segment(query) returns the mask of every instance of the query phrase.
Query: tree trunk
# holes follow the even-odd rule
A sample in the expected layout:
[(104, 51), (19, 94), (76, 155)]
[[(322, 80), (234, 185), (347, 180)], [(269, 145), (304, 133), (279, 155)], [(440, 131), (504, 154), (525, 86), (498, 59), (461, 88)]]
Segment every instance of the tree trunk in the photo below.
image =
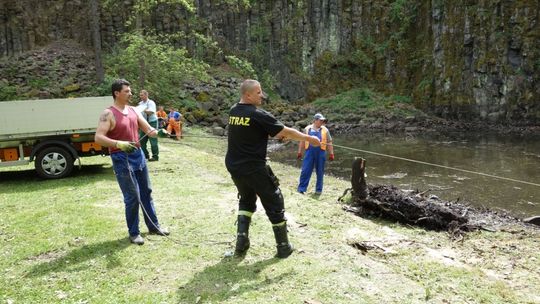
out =
[(98, 84), (101, 84), (104, 80), (104, 69), (102, 59), (101, 41), (100, 26), (100, 20), (99, 7), (98, 0), (90, 0), (90, 11), (92, 32), (94, 49), (95, 56), (96, 78)]
[[(139, 58), (139, 83), (140, 89), (144, 89), (145, 81), (145, 61), (143, 55)], [(143, 35), (143, 27), (142, 25), (143, 13), (140, 11), (136, 13), (136, 20), (135, 24), (136, 30), (140, 35)], [(142, 50), (141, 49), (141, 54), (145, 54), (146, 53)]]

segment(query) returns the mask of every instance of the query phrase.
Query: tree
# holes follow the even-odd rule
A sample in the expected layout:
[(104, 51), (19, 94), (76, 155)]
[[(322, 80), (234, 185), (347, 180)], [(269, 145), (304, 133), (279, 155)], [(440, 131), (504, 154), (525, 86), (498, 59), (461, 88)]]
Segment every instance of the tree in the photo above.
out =
[(100, 26), (100, 22), (99, 5), (98, 0), (90, 0), (90, 14), (92, 33), (93, 42), (94, 48), (95, 61), (96, 73), (96, 79), (98, 84), (101, 84), (104, 80), (104, 69), (102, 60), (101, 39)]
[[(175, 48), (170, 41), (169, 37), (165, 35), (160, 36), (149, 34), (143, 34), (136, 31), (124, 34), (120, 44), (111, 57), (108, 57), (107, 66), (110, 73), (118, 77), (129, 79), (140, 79), (140, 75), (144, 73), (144, 84), (138, 82), (136, 90), (144, 88), (152, 92), (153, 96), (166, 100), (176, 100), (182, 83), (187, 80), (204, 80), (208, 78), (207, 71), (209, 67), (204, 61), (191, 58), (185, 48)], [(141, 67), (141, 62), (145, 63)]]

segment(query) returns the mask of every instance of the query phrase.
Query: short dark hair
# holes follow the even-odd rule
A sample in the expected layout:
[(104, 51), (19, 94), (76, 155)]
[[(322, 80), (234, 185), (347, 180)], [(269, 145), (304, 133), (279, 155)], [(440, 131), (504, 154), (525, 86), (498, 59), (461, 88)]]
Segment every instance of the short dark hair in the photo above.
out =
[(111, 87), (111, 91), (113, 99), (115, 99), (115, 92), (120, 92), (122, 89), (124, 85), (129, 86), (130, 86), (130, 84), (127, 80), (123, 79), (117, 79), (112, 83)]

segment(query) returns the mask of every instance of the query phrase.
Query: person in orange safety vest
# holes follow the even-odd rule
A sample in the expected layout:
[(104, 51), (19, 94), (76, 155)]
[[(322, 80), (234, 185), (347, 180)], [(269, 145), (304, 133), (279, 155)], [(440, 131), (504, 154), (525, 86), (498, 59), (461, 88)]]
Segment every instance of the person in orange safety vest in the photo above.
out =
[(159, 106), (157, 111), (156, 114), (158, 118), (158, 124), (159, 128), (165, 128), (167, 123), (168, 118), (168, 114), (164, 111), (164, 107), (163, 106)]
[(334, 154), (332, 142), (332, 138), (329, 131), (324, 125), (326, 121), (325, 117), (321, 113), (314, 114), (313, 123), (305, 128), (305, 133), (311, 136), (315, 136), (320, 139), (321, 145), (316, 147), (312, 146), (307, 142), (299, 142), (297, 158), (301, 160), (303, 151), (305, 150), (305, 156), (303, 161), (299, 184), (297, 190), (300, 193), (306, 193), (309, 182), (314, 168), (315, 169), (317, 178), (315, 190), (315, 194), (319, 195), (322, 194), (324, 170), (326, 159), (326, 151), (328, 151), (330, 161), (334, 161)]
[(170, 111), (168, 117), (168, 122), (167, 131), (170, 135), (173, 129), (175, 131), (176, 139), (178, 140), (183, 137), (182, 136), (182, 120), (181, 122), (182, 115), (173, 108), (171, 106)]

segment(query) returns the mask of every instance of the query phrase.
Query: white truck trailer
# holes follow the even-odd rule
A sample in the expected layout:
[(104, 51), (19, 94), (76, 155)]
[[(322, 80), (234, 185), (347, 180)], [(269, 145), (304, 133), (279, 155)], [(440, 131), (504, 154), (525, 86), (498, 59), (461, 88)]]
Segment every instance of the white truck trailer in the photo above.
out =
[(49, 179), (63, 178), (71, 173), (76, 159), (86, 156), (99, 155), (108, 153), (107, 149), (94, 142), (94, 137), (100, 114), (106, 108), (112, 104), (112, 97), (92, 97), (64, 99), (13, 101), (0, 102), (0, 167), (9, 166), (26, 165), (34, 160), (36, 172), (42, 177)]

